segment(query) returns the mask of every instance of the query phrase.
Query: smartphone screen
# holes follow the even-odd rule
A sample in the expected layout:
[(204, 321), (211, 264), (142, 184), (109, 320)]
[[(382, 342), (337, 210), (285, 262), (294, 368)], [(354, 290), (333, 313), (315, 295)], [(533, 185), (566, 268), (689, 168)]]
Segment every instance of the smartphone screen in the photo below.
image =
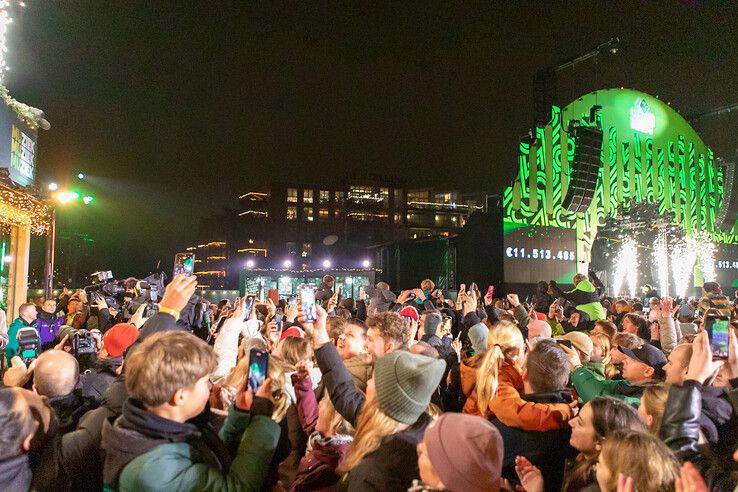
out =
[(275, 315), (275, 320), (277, 327), (280, 332), (283, 331), (283, 312), (281, 308), (277, 308)]
[(305, 322), (314, 322), (316, 318), (314, 287), (308, 284), (303, 284), (300, 288), (300, 294), (302, 307), (305, 317)]
[(297, 294), (292, 294), (288, 297), (287, 304), (287, 305), (291, 307), (296, 305), (297, 303), (297, 298), (298, 298)]
[(249, 319), (253, 305), (255, 300), (255, 296), (253, 295), (247, 295), (246, 299), (244, 303), (244, 321), (247, 321)]
[(173, 278), (179, 275), (183, 275), (187, 277), (191, 276), (194, 270), (195, 257), (194, 253), (179, 253), (175, 255), (174, 265)]
[(269, 353), (255, 348), (250, 351), (249, 358), (248, 387), (255, 393), (263, 383), (267, 375), (268, 369)]
[(705, 318), (705, 328), (708, 333), (713, 358), (720, 359), (727, 359), (728, 355), (728, 349), (729, 331), (731, 327), (729, 319), (725, 317), (710, 316)]
[(492, 298), (494, 293), (494, 287), (493, 285), (489, 285), (488, 287), (487, 296), (490, 298)]

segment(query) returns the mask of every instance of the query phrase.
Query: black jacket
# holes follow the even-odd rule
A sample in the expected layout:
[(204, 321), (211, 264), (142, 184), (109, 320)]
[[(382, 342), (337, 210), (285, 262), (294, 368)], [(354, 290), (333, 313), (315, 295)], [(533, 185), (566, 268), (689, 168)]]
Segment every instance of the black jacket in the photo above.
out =
[(720, 492), (732, 492), (736, 485), (730, 474), (718, 461), (715, 457), (703, 452), (698, 446), (700, 430), (700, 416), (702, 408), (702, 384), (696, 381), (688, 380), (682, 386), (674, 385), (670, 387), (660, 430), (660, 437), (682, 462), (689, 461), (693, 463), (705, 479), (709, 490)]
[(82, 385), (82, 395), (86, 397), (91, 398), (98, 402), (102, 401), (103, 396), (108, 387), (118, 378), (117, 370), (123, 363), (123, 356), (107, 359), (97, 359), (91, 368), (86, 371), (81, 377)]
[(102, 423), (108, 415), (106, 409), (100, 408), (87, 413), (80, 419), (77, 428), (61, 435), (56, 427), (56, 418), (52, 419), (52, 424), (43, 445), (29, 455), (33, 475), (32, 490), (76, 491), (99, 491), (102, 487), (102, 462), (99, 448)]
[(58, 420), (58, 431), (61, 435), (76, 429), (81, 417), (91, 410), (97, 408), (98, 404), (93, 399), (85, 397), (80, 390), (75, 390), (71, 393), (64, 396), (49, 398), (49, 404), (54, 411)]
[[(363, 460), (343, 478), (339, 484), (338, 490), (353, 491), (406, 491), (415, 479), (419, 479), (416, 445), (422, 438), (425, 430), (432, 420), (428, 414), (423, 413), (413, 425), (404, 431), (387, 437), (377, 450), (365, 456)], [(337, 412), (355, 427), (366, 398), (357, 388), (334, 346), (329, 343), (315, 351), (316, 359), (331, 400)]]
[[(502, 476), (516, 484), (518, 480), (515, 470), (515, 457), (524, 456), (542, 471), (546, 492), (560, 491), (567, 460), (575, 457), (577, 452), (569, 443), (571, 428), (567, 423), (560, 429), (545, 431), (529, 431), (507, 426), (495, 418), (492, 422), (498, 429), (503, 439), (505, 453), (503, 461)], [(521, 396), (525, 400), (538, 403), (572, 403), (572, 396), (570, 390), (562, 390), (557, 392), (532, 394)]]

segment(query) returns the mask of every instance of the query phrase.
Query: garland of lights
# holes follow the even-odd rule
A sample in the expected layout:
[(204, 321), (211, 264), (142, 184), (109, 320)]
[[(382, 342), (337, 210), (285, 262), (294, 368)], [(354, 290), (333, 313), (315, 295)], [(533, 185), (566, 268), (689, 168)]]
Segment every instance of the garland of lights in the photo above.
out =
[(29, 227), (32, 233), (36, 235), (45, 235), (48, 231), (50, 223), (50, 209), (48, 205), (40, 201), (35, 199), (29, 195), (12, 189), (4, 185), (0, 184), (0, 224), (5, 227)]

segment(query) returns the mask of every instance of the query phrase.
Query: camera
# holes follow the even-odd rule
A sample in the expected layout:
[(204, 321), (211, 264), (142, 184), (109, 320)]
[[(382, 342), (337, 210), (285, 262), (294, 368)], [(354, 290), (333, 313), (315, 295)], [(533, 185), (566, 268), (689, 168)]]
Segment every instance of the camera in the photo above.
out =
[(118, 310), (120, 310), (124, 303), (125, 292), (125, 288), (122, 281), (114, 280), (111, 271), (104, 272), (95, 272), (90, 276), (94, 283), (83, 288), (92, 303), (96, 302), (99, 298), (103, 298), (108, 306)]
[(57, 334), (57, 338), (60, 340), (69, 335), (68, 342), (67, 342), (72, 348), (72, 352), (75, 357), (87, 354), (96, 354), (98, 351), (96, 340), (92, 333), (90, 331), (82, 329), (76, 329), (70, 326), (62, 326)]
[(41, 343), (38, 331), (32, 327), (20, 328), (17, 333), (18, 347), (18, 355), (27, 366), (40, 355), (41, 347)]

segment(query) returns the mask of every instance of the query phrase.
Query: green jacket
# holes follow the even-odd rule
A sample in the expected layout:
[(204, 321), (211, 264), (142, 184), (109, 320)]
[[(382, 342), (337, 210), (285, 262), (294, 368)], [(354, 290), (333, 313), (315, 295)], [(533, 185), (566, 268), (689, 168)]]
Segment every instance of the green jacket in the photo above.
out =
[[(587, 313), (592, 321), (605, 320), (606, 316), (603, 306), (598, 299), (585, 303), (579, 304), (578, 302), (582, 297), (592, 297), (592, 293), (596, 298), (596, 287), (587, 279), (583, 279), (578, 283), (573, 291), (567, 293), (563, 296), (575, 304), (576, 309)], [(580, 293), (584, 293), (587, 295), (584, 296)]]
[(608, 380), (591, 369), (584, 366), (580, 366), (571, 373), (571, 381), (575, 388), (580, 399), (585, 403), (599, 396), (611, 396), (622, 400), (634, 406), (638, 407), (640, 403), (640, 394), (642, 394), (642, 387), (630, 384), (624, 380)]
[(11, 358), (16, 355), (19, 346), (17, 336), (18, 331), (22, 328), (33, 327), (35, 324), (29, 324), (23, 318), (18, 317), (12, 322), (8, 328), (8, 343), (4, 350), (8, 366), (10, 366)]
[(237, 453), (232, 463), (227, 475), (205, 464), (193, 462), (193, 450), (188, 443), (174, 443), (162, 444), (135, 458), (123, 468), (119, 481), (119, 491), (151, 491), (257, 491), (261, 489), (280, 435), (280, 426), (270, 418), (260, 415), (253, 416), (248, 413), (237, 410), (232, 405), (219, 435), (229, 449), (237, 449)]

